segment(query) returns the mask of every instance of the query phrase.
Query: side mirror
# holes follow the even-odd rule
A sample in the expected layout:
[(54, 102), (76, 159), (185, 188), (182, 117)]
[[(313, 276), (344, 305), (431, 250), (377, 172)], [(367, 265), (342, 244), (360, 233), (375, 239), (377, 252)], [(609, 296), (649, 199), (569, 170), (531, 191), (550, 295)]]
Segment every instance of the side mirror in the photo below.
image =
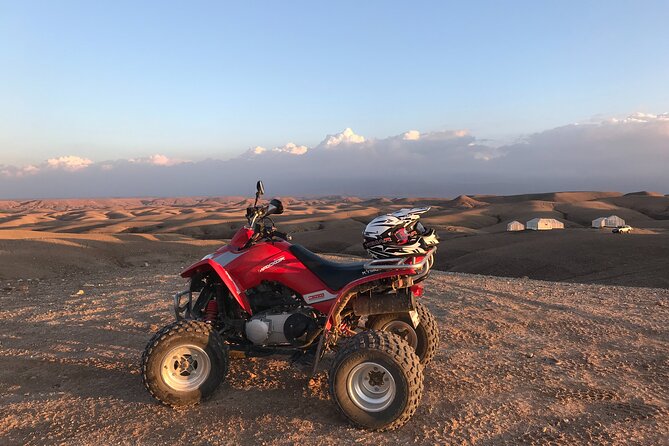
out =
[(275, 198), (270, 201), (268, 208), (267, 215), (272, 214), (282, 214), (284, 210), (284, 209), (283, 205), (281, 201)]
[(257, 197), (262, 196), (265, 192), (263, 183), (259, 180), (256, 185), (256, 189), (257, 189), (256, 195)]

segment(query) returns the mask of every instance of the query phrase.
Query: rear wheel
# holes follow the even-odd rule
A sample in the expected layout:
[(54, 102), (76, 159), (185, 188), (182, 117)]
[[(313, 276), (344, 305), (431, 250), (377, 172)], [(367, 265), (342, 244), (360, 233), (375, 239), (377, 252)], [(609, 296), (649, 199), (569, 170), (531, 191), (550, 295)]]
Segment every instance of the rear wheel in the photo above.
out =
[(428, 365), (436, 353), (439, 342), (439, 332), (436, 320), (429, 310), (424, 304), (418, 302), (414, 305), (419, 318), (419, 324), (415, 329), (409, 313), (401, 313), (385, 314), (370, 316), (365, 326), (370, 329), (391, 332), (401, 337), (413, 348), (423, 364)]
[(421, 364), (413, 349), (403, 340), (390, 332), (364, 331), (348, 339), (337, 354), (329, 374), (329, 386), (331, 395), (341, 413), (356, 427), (380, 431), (395, 429), (405, 424), (415, 412), (421, 398), (423, 387), (423, 376)]
[(211, 325), (201, 321), (183, 320), (166, 326), (154, 335), (147, 345), (142, 356), (142, 372), (144, 385), (152, 396), (163, 403), (175, 407), (182, 407), (196, 404), (212, 395), (226, 375), (228, 366), (228, 348)]

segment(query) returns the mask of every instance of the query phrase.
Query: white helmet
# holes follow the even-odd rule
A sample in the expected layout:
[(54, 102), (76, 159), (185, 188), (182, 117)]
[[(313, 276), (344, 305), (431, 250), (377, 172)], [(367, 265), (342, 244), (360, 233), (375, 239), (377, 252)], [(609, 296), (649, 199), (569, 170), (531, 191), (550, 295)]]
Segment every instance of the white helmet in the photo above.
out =
[(438, 238), (434, 230), (425, 228), (419, 221), (420, 215), (428, 211), (430, 207), (403, 209), (392, 213), (379, 216), (372, 220), (366, 227), (363, 233), (364, 237), (363, 246), (373, 258), (405, 257), (424, 254), (432, 247), (439, 243)]

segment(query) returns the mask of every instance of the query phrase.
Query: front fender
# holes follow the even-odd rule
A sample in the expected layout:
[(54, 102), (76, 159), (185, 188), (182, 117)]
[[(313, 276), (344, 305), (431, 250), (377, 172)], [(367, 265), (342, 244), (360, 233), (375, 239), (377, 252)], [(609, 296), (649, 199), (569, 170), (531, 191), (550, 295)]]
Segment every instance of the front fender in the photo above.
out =
[(217, 276), (226, 286), (231, 294), (241, 307), (245, 311), (249, 314), (253, 314), (245, 294), (242, 292), (237, 284), (224, 267), (210, 259), (204, 259), (190, 266), (181, 273), (181, 276), (185, 278), (191, 278), (195, 275), (211, 272)]

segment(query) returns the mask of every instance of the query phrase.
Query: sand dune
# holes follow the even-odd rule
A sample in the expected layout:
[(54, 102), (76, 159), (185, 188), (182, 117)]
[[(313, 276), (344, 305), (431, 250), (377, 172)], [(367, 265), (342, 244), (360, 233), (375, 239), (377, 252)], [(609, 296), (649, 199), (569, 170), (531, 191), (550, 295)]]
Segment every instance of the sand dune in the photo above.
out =
[(625, 194), (624, 196), (648, 196), (661, 197), (664, 195), (658, 192), (648, 191), (639, 191), (637, 192), (633, 192)]
[(557, 192), (530, 194), (525, 194), (506, 196), (482, 195), (473, 195), (472, 197), (478, 200), (493, 203), (509, 203), (535, 200), (557, 202), (567, 202), (590, 201), (602, 198), (617, 197), (623, 194), (616, 192), (577, 191), (579, 192)]
[(626, 196), (624, 197), (620, 197), (612, 198), (605, 200), (611, 203), (622, 208), (628, 208), (644, 214), (653, 219), (665, 220), (669, 219), (669, 197), (665, 196)]
[[(660, 267), (669, 266), (669, 197), (649, 192), (635, 192), (623, 195), (617, 192), (557, 192), (508, 196), (464, 195), (454, 198), (384, 198), (366, 199), (336, 196), (314, 198), (282, 197), (287, 211), (274, 219), (282, 230), (293, 234), (295, 243), (300, 243), (315, 251), (365, 255), (361, 246), (363, 226), (376, 215), (412, 206), (432, 206), (432, 210), (423, 216), (425, 224), (435, 228), (443, 240), (438, 255), (438, 266), (446, 270), (559, 280), (592, 281), (641, 286), (668, 286)], [(177, 198), (116, 198), (108, 199), (0, 201), (0, 233), (22, 234), (11, 242), (6, 235), (2, 243), (9, 243), (23, 260), (16, 262), (0, 245), (0, 278), (9, 277), (23, 268), (36, 272), (57, 270), (59, 247), (52, 247), (44, 258), (21, 249), (21, 237), (27, 240), (24, 246), (41, 253), (49, 243), (42, 241), (36, 244), (35, 239), (54, 239), (53, 234), (79, 234), (90, 237), (93, 248), (85, 254), (62, 251), (63, 264), (76, 264), (69, 255), (81, 260), (90, 254), (92, 265), (123, 264), (123, 249), (107, 249), (102, 246), (106, 241), (94, 239), (105, 235), (122, 237), (134, 234), (170, 234), (185, 237), (178, 243), (185, 245), (192, 242), (193, 250), (179, 249), (177, 256), (198, 250), (197, 240), (211, 240), (213, 245), (230, 238), (243, 223), (244, 208), (254, 203), (247, 197), (181, 197)], [(535, 217), (556, 218), (565, 224), (567, 230), (549, 234), (506, 234), (506, 224), (513, 220), (526, 221)], [(637, 229), (632, 235), (623, 237), (613, 236), (601, 237), (603, 231), (588, 229), (593, 219), (612, 214), (620, 216)], [(158, 241), (144, 247), (128, 246), (128, 252), (139, 249), (153, 259), (160, 255), (148, 255), (150, 250), (168, 256)]]
[(488, 205), (488, 203), (481, 201), (479, 201), (466, 195), (460, 195), (449, 203), (450, 207), (461, 209), (469, 209)]

